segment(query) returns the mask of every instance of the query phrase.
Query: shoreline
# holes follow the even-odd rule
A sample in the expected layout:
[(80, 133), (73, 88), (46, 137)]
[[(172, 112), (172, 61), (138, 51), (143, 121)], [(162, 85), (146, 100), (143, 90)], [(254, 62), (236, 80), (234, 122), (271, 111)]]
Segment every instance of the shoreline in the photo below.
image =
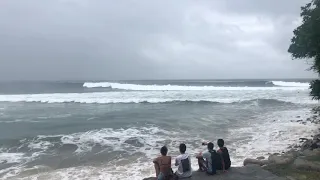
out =
[[(317, 132), (309, 137), (300, 137), (297, 143), (290, 145), (280, 153), (268, 153), (267, 155), (254, 158), (246, 158), (243, 162), (243, 166), (232, 166), (230, 170), (225, 174), (219, 172), (214, 176), (219, 176), (219, 180), (260, 180), (267, 178), (271, 180), (317, 180), (320, 175), (320, 107), (315, 107), (310, 110), (312, 112), (310, 117), (302, 120), (301, 116), (297, 116), (298, 120), (291, 120), (291, 122), (297, 122), (304, 125), (311, 123), (318, 127)], [(212, 177), (205, 174), (194, 171), (191, 179), (196, 180), (201, 180), (212, 179)], [(145, 180), (156, 180), (155, 176), (142, 179)]]

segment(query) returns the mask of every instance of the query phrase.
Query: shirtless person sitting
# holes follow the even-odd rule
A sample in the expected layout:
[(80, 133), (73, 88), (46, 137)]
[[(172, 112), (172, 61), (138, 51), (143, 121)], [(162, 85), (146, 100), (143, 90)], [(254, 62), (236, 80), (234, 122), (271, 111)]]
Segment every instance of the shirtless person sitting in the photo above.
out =
[(160, 151), (162, 155), (153, 160), (153, 164), (154, 162), (156, 172), (157, 180), (165, 180), (172, 174), (171, 165), (171, 156), (167, 156), (168, 150), (166, 146), (163, 146)]

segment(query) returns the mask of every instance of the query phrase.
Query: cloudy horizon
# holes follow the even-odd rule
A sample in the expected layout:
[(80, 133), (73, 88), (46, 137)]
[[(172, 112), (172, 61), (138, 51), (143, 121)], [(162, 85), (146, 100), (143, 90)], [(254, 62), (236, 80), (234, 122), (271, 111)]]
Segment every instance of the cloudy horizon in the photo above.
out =
[(58, 0), (54, 1), (46, 0), (5, 0), (0, 2), (1, 9), (0, 16), (0, 80), (87, 80), (154, 79), (261, 79), (284, 78), (315, 78), (317, 74), (306, 70), (311, 66), (304, 60), (292, 60), (290, 55), (287, 51), (293, 34), (292, 32), (300, 23), (300, 7), (310, 1), (306, 0), (283, 0), (279, 2), (275, 0), (265, 1), (245, 0), (241, 1), (231, 0), (220, 1), (216, 0), (178, 0), (174, 1), (164, 0), (122, 0), (116, 1), (104, 0)]

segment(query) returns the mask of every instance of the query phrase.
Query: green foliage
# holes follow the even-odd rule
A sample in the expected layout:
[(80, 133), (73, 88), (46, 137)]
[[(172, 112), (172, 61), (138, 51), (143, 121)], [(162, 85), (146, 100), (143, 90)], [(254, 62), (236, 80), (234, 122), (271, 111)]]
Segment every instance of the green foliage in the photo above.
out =
[[(320, 0), (312, 0), (311, 3), (306, 4), (304, 7), (301, 7), (301, 12), (302, 24), (293, 31), (294, 35), (291, 40), (291, 44), (288, 50), (289, 53), (291, 53), (293, 59), (312, 59), (313, 61), (312, 65), (310, 69), (316, 71), (320, 76)], [(311, 95), (315, 99), (320, 100), (320, 80), (316, 80), (311, 82), (310, 89), (311, 87)]]

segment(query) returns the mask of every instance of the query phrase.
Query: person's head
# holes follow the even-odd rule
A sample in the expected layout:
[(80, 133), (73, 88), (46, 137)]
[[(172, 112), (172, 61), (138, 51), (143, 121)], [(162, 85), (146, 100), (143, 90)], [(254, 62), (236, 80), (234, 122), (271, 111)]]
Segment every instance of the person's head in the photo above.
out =
[(186, 151), (186, 146), (183, 142), (182, 145), (181, 143), (179, 147), (180, 153), (184, 154)]
[(168, 150), (166, 146), (163, 146), (160, 151), (161, 153), (161, 155), (166, 156), (168, 152)]
[(222, 139), (218, 139), (217, 143), (220, 148), (223, 147), (224, 147), (224, 140)]
[(214, 146), (215, 145), (211, 142), (210, 142), (207, 144), (208, 150), (213, 150)]

